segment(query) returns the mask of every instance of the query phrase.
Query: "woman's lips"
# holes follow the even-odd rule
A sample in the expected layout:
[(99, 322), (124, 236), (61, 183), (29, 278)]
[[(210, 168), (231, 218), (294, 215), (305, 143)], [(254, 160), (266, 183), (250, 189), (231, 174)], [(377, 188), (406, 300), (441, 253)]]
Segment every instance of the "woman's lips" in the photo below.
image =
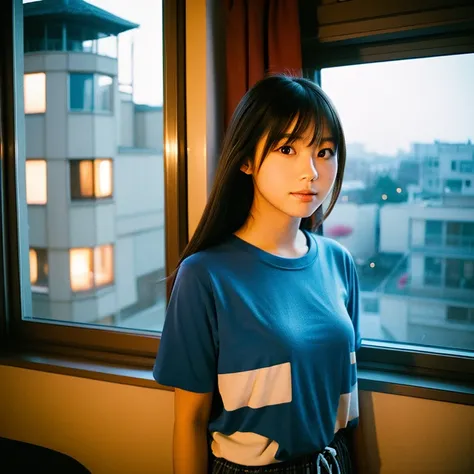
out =
[(301, 192), (297, 192), (295, 193), (291, 193), (291, 195), (302, 202), (310, 202), (316, 199), (316, 193)]

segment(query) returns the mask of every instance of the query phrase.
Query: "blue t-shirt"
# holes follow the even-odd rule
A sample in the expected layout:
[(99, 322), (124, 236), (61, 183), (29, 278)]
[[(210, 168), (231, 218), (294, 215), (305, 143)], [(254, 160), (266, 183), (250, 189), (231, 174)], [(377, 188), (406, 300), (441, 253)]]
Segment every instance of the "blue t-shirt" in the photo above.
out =
[(359, 322), (359, 288), (354, 262), (346, 249), (333, 240), (305, 232), (309, 251), (300, 258), (284, 258), (266, 252), (235, 236), (216, 246), (190, 256), (180, 266), (170, 300), (153, 375), (160, 384), (200, 393), (215, 392), (213, 408), (209, 423), (209, 435), (213, 454), (239, 464), (254, 466), (284, 461), (324, 449), (339, 429), (358, 424), (357, 379), (355, 353), (360, 348)]

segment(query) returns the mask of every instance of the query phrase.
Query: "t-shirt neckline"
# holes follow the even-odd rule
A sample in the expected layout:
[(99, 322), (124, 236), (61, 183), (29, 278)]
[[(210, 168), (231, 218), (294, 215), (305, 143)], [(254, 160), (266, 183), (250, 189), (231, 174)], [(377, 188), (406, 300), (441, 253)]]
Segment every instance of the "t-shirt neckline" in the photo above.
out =
[(234, 234), (232, 234), (230, 240), (232, 244), (241, 249), (253, 254), (265, 263), (279, 268), (288, 269), (300, 269), (308, 266), (313, 263), (317, 255), (317, 246), (315, 238), (306, 230), (301, 229), (306, 238), (308, 250), (304, 255), (295, 258), (279, 256), (265, 251), (254, 245), (247, 242)]

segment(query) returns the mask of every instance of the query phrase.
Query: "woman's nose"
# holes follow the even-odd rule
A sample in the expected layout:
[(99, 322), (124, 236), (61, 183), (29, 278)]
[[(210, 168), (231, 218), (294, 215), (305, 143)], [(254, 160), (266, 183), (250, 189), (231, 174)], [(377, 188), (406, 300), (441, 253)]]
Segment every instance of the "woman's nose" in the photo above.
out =
[(311, 156), (309, 160), (305, 160), (306, 164), (303, 173), (302, 179), (307, 180), (313, 181), (319, 177), (319, 175), (313, 159)]

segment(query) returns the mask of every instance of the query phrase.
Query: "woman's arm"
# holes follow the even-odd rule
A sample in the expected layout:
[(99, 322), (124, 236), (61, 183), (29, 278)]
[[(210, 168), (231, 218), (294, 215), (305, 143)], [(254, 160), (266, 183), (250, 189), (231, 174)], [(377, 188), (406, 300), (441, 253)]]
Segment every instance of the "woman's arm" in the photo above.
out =
[(197, 393), (175, 388), (175, 414), (173, 444), (173, 452), (174, 474), (208, 474), (208, 455), (207, 432), (213, 393)]

